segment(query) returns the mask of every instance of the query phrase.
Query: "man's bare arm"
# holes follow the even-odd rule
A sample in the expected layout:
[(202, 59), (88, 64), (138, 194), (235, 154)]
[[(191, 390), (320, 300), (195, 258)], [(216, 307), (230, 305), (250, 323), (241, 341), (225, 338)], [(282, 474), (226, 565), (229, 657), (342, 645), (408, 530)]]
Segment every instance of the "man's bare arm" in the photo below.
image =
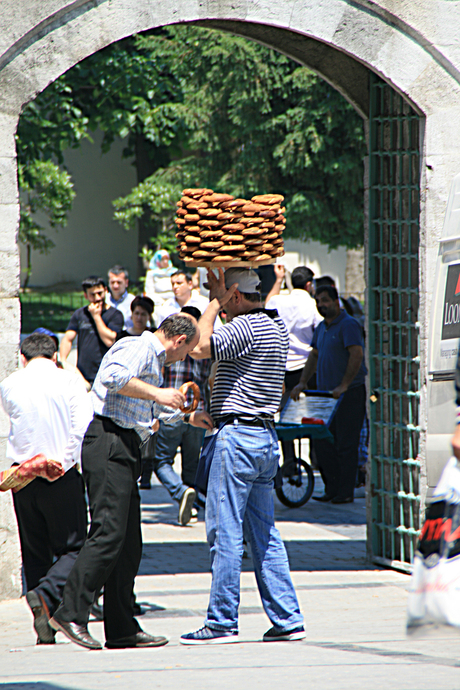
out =
[(201, 317), (199, 321), (200, 333), (200, 340), (198, 344), (190, 354), (194, 359), (204, 359), (211, 357), (211, 348), (210, 341), (214, 326), (215, 320), (219, 312), (231, 299), (237, 288), (237, 284), (232, 285), (228, 290), (225, 286), (224, 271), (219, 267), (219, 275), (217, 278), (213, 272), (208, 269), (208, 281), (210, 288), (210, 303)]
[(313, 348), (310, 353), (303, 370), (298, 384), (292, 390), (290, 396), (293, 400), (298, 400), (299, 396), (302, 391), (307, 389), (308, 382), (313, 374), (315, 373), (317, 367), (318, 355), (318, 349)]
[(199, 321), (200, 335), (200, 339), (198, 344), (190, 354), (191, 357), (195, 359), (201, 359), (210, 358), (211, 354), (211, 346), (210, 342), (214, 327), (215, 320), (220, 310), (220, 304), (217, 299), (213, 299), (208, 306), (202, 315)]
[(102, 301), (97, 303), (90, 303), (88, 306), (88, 311), (91, 315), (93, 319), (100, 338), (105, 345), (109, 348), (114, 344), (117, 336), (116, 332), (107, 327), (102, 318), (102, 309), (103, 305)]
[(61, 341), (60, 348), (60, 360), (64, 362), (66, 361), (68, 356), (70, 353), (72, 346), (72, 344), (77, 335), (77, 332), (73, 330), (69, 330), (65, 332), (65, 333)]
[(275, 264), (273, 267), (275, 275), (275, 282), (272, 288), (268, 294), (266, 298), (265, 303), (267, 305), (272, 297), (276, 296), (280, 294), (282, 284), (284, 280), (285, 274), (285, 269), (284, 265), (280, 264)]
[(347, 348), (349, 352), (349, 358), (346, 370), (344, 376), (340, 385), (333, 390), (333, 394), (334, 398), (339, 398), (341, 394), (347, 391), (349, 386), (358, 373), (362, 363), (363, 357), (363, 348), (358, 345), (354, 345)]
[(460, 424), (457, 424), (455, 430), (454, 434), (451, 441), (452, 445), (453, 453), (457, 460), (460, 460)]

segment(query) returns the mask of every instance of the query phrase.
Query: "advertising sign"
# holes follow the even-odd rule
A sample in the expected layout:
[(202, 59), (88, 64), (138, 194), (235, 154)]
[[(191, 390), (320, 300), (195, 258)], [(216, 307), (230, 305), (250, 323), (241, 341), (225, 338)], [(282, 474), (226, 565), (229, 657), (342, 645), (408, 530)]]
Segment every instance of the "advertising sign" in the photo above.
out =
[(441, 340), (455, 339), (460, 337), (460, 264), (449, 265), (447, 276), (442, 319), (442, 329)]

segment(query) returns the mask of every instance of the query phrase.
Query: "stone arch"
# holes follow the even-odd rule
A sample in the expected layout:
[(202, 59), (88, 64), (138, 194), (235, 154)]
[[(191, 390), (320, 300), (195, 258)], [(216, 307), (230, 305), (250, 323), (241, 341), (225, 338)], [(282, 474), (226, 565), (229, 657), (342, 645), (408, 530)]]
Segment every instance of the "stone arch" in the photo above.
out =
[[(315, 70), (343, 94), (365, 119), (370, 108), (366, 72), (371, 69), (408, 100), (425, 119), (423, 146), (421, 228), (421, 336), (423, 353), (429, 315), (429, 286), (433, 278), (435, 253), (450, 182), (455, 173), (460, 145), (460, 53), (452, 27), (459, 24), (460, 8), (452, 6), (444, 17), (429, 0), (401, 4), (396, 13), (389, 10), (394, 4), (384, 0), (181, 0), (173, 3), (160, 0), (48, 0), (38, 3), (33, 0), (3, 0), (0, 6), (0, 209), (0, 317), (4, 326), (0, 335), (0, 380), (15, 368), (19, 328), (19, 271), (16, 241), (18, 206), (14, 136), (21, 108), (60, 75), (87, 56), (124, 37), (159, 26), (177, 23), (192, 23), (231, 31), (263, 43), (290, 56)], [(2, 574), (13, 571), (9, 555), (0, 558), (0, 597), (17, 592), (20, 580)], [(6, 532), (12, 531), (12, 518), (5, 514), (1, 521)], [(422, 354), (422, 371), (426, 371), (426, 356)]]

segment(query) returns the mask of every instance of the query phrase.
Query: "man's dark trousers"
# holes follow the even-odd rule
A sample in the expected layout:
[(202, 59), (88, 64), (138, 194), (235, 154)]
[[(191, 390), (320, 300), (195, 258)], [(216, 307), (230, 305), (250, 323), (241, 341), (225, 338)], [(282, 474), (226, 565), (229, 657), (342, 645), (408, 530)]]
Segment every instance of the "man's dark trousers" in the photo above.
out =
[(364, 421), (366, 393), (364, 384), (347, 390), (341, 401), (331, 424), (330, 429), (334, 437), (333, 444), (326, 440), (315, 440), (314, 445), (318, 466), (325, 485), (325, 493), (330, 497), (353, 498), (358, 464), (358, 451), (360, 434)]
[(42, 595), (52, 616), (62, 598), (62, 593), (69, 573), (85, 540), (87, 531), (87, 512), (85, 499), (83, 478), (74, 466), (64, 476), (53, 482), (39, 477), (13, 495), (14, 506), (17, 519), (22, 551), (22, 558), (27, 591), (34, 589)]
[(140, 473), (140, 438), (134, 430), (121, 428), (108, 418), (96, 416), (90, 424), (83, 440), (82, 455), (83, 473), (87, 488), (91, 515), (91, 524), (88, 537), (69, 576), (64, 590), (63, 603), (56, 613), (57, 620), (87, 625), (90, 608), (97, 594), (104, 585), (104, 624), (106, 640), (116, 640), (136, 634), (141, 629), (133, 615), (132, 592), (141, 557), (142, 545), (140, 522), (140, 502), (137, 484), (137, 479)]

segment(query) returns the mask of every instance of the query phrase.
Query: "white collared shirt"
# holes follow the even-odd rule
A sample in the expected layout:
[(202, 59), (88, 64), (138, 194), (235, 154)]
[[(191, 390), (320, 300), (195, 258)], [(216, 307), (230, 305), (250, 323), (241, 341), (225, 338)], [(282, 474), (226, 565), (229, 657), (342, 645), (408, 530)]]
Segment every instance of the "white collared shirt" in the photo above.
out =
[[(165, 302), (162, 306), (155, 310), (154, 315), (156, 326), (159, 327), (163, 320), (174, 314), (180, 313), (182, 307), (180, 306), (175, 297), (173, 297)], [(209, 304), (209, 299), (201, 295), (194, 290), (193, 290), (189, 301), (184, 306), (190, 307), (192, 306), (198, 308), (202, 315)], [(222, 326), (222, 323), (218, 315), (214, 324), (214, 330)]]
[(289, 333), (289, 348), (286, 367), (287, 371), (294, 371), (303, 367), (311, 350), (311, 343), (316, 326), (323, 320), (317, 310), (315, 301), (305, 289), (293, 289), (289, 295), (274, 295), (266, 305), (266, 309), (276, 309), (284, 322)]
[(108, 292), (106, 301), (108, 305), (114, 307), (122, 313), (124, 317), (124, 328), (126, 329), (133, 326), (131, 308), (131, 304), (135, 297), (126, 290), (119, 300), (115, 300), (111, 293)]
[(93, 416), (91, 401), (79, 376), (60, 369), (51, 360), (40, 357), (31, 360), (24, 369), (19, 370), (7, 377), (0, 385), (0, 392), (3, 408), (10, 418), (10, 429), (7, 445), (7, 457), (13, 462), (20, 463), (42, 452), (47, 458), (60, 462), (66, 472), (80, 460), (82, 438)]

